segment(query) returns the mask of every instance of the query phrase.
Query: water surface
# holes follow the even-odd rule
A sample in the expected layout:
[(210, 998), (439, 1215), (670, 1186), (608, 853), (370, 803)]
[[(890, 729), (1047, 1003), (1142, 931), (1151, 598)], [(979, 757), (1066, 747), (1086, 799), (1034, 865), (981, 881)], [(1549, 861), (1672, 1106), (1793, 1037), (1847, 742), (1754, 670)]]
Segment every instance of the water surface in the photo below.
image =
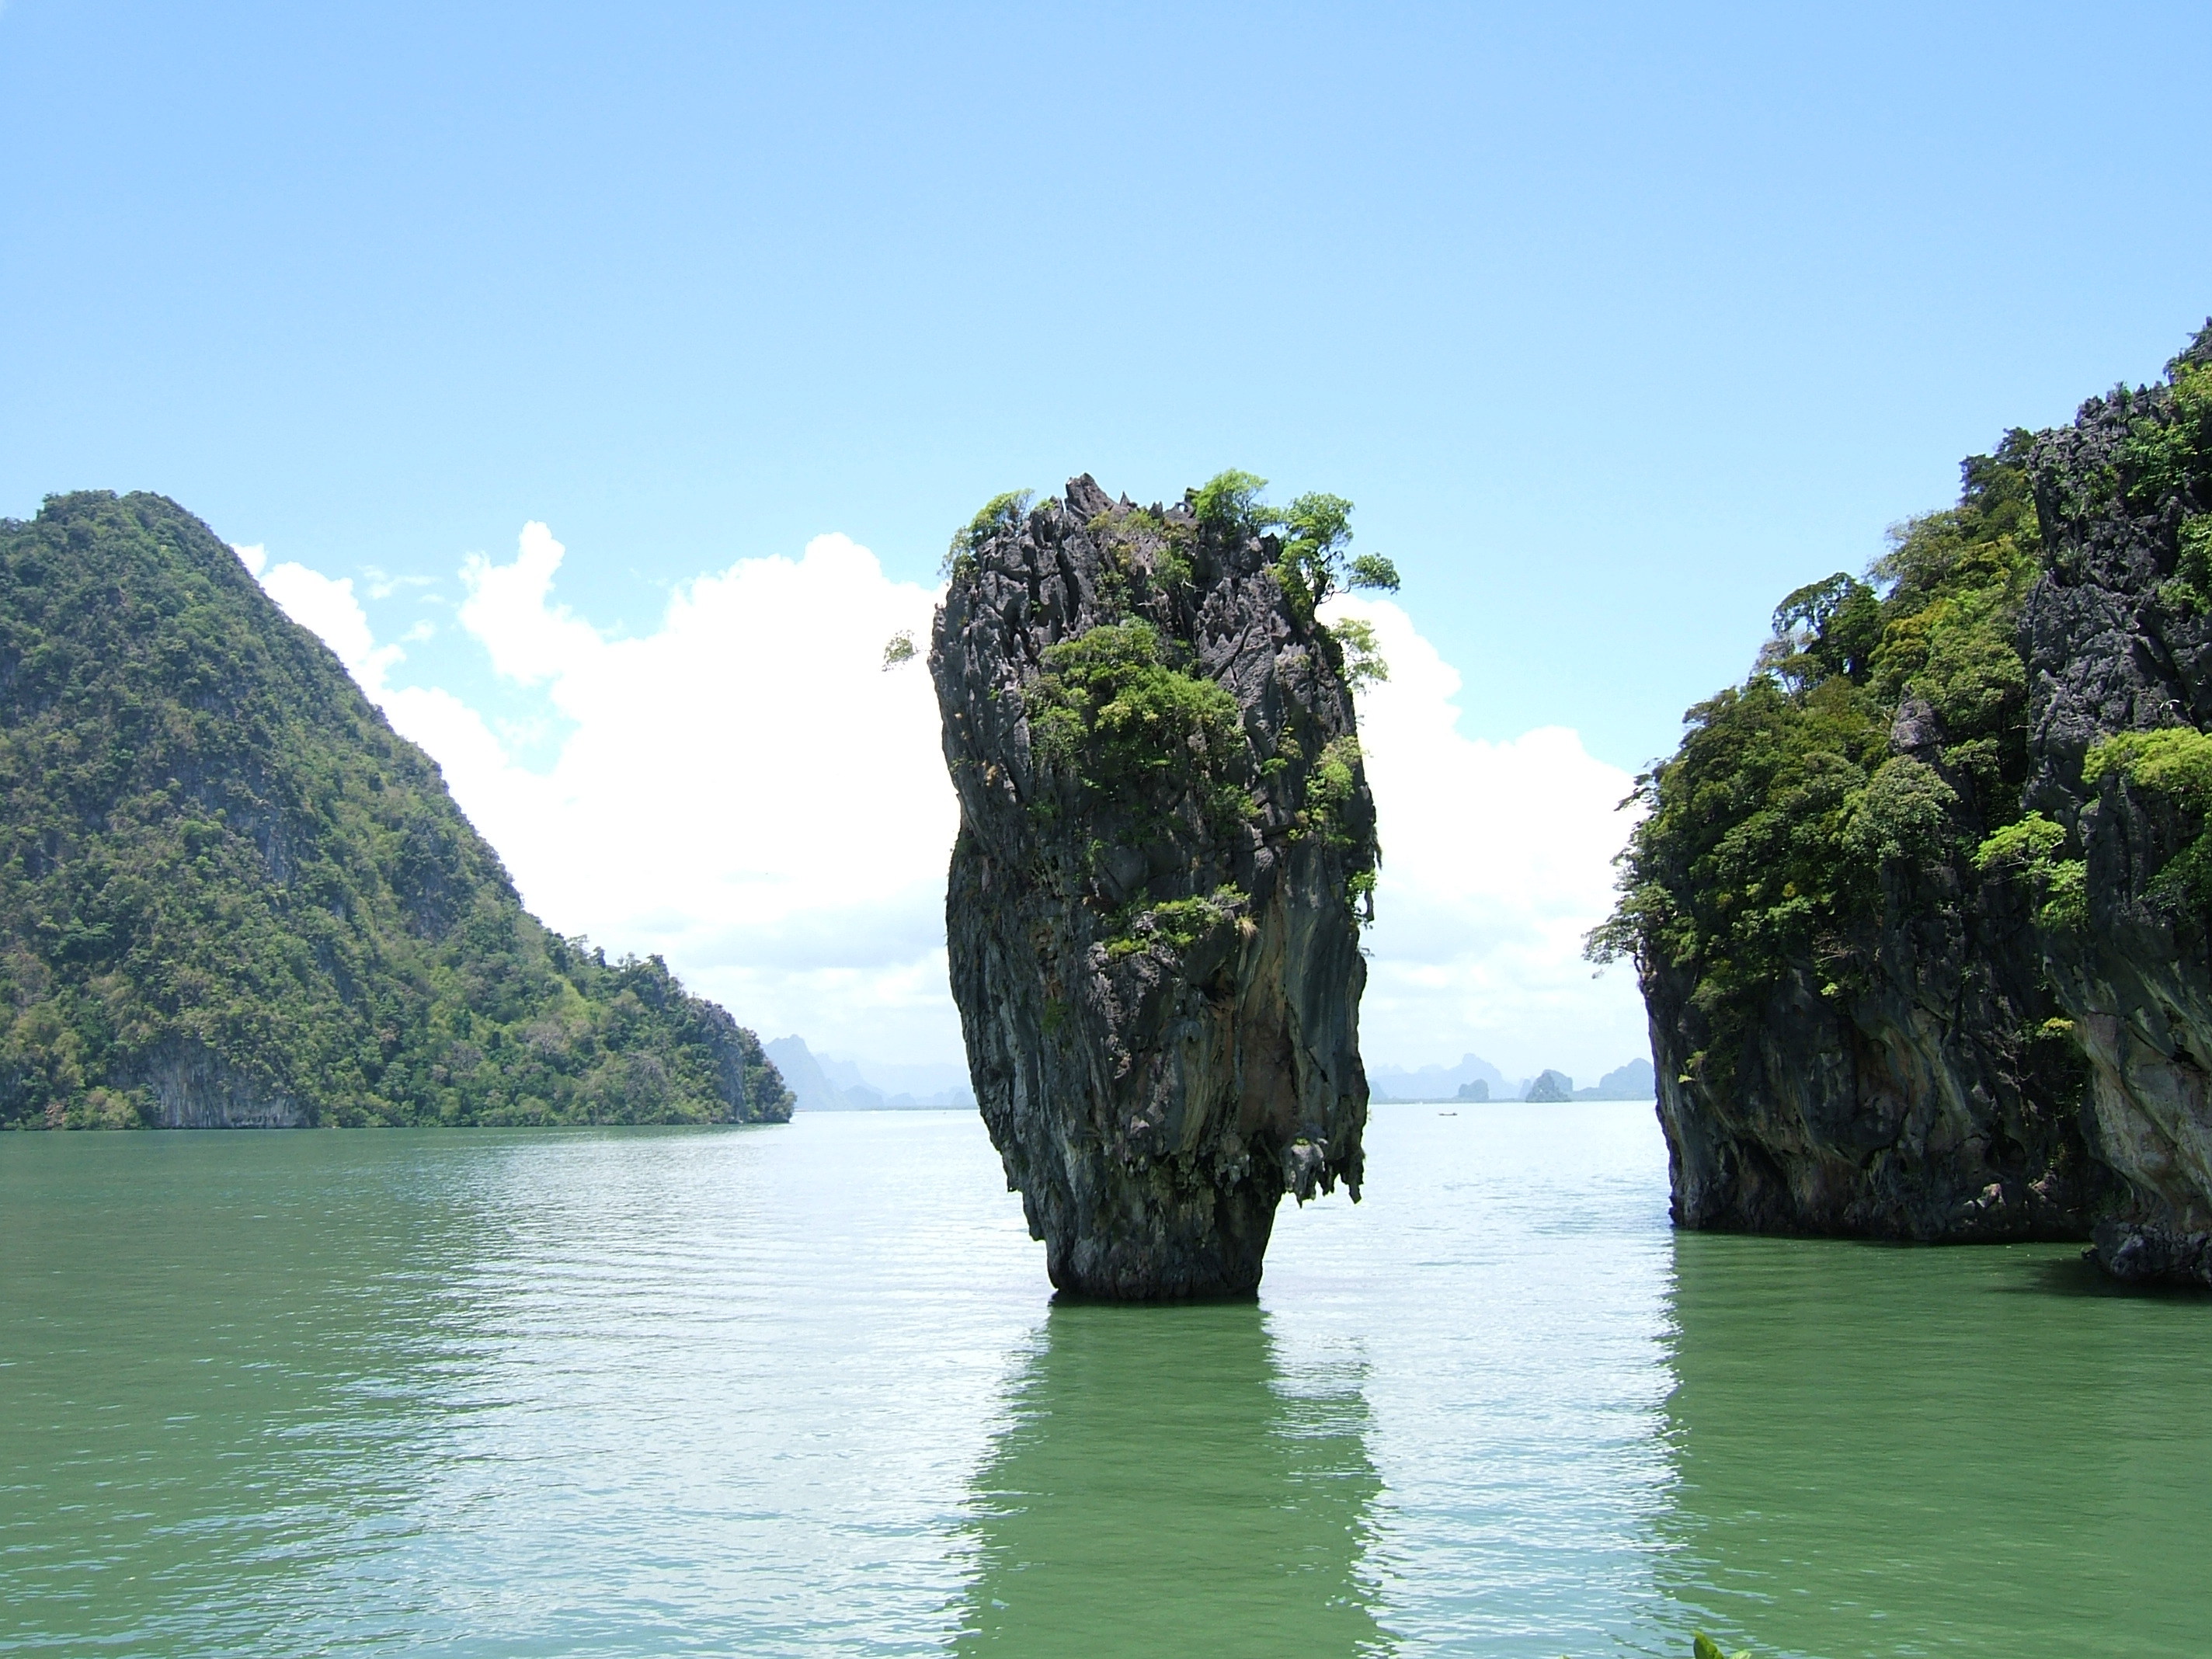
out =
[(1662, 1151), (1648, 1105), (1378, 1107), (1367, 1202), (1285, 1207), (1256, 1306), (1057, 1307), (978, 1123), (963, 1113), (829, 1114), (750, 1130), (184, 1133), (0, 1138), (0, 1653), (777, 1654), (1674, 1655), (1699, 1625), (1769, 1656), (2201, 1654), (2212, 1616), (2202, 1564), (2212, 1539), (2212, 1301), (2106, 1295), (2064, 1247), (1923, 1250), (1671, 1234)]

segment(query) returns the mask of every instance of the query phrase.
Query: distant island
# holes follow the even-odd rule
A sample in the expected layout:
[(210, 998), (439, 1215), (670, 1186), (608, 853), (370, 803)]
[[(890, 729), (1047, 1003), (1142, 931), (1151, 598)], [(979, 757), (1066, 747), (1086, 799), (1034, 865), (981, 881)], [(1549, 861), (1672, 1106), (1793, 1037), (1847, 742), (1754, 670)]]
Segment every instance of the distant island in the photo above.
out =
[(225, 544), (191, 514), (160, 495), (83, 492), (49, 498), (34, 520), (0, 520), (0, 1126), (65, 1127), (745, 1122), (787, 1119), (793, 1097), (755, 1036), (716, 1005), (688, 994), (659, 957), (621, 958), (550, 931), (525, 910), (501, 861), (457, 808), (429, 757), (396, 735), (320, 640), (283, 616)]
[(1381, 1102), (1601, 1101), (1653, 1101), (1656, 1094), (1656, 1077), (1651, 1060), (1640, 1055), (1603, 1074), (1595, 1086), (1577, 1089), (1570, 1074), (1551, 1069), (1510, 1085), (1497, 1067), (1469, 1053), (1453, 1067), (1430, 1066), (1413, 1071), (1381, 1066), (1369, 1071), (1371, 1097)]
[[(801, 1037), (793, 1035), (767, 1042), (763, 1048), (792, 1091), (798, 1111), (896, 1110), (957, 1108), (974, 1109), (976, 1101), (962, 1067), (907, 1065), (876, 1068), (885, 1082), (871, 1079), (859, 1064), (814, 1054)], [(904, 1089), (887, 1085), (890, 1078), (908, 1084)]]

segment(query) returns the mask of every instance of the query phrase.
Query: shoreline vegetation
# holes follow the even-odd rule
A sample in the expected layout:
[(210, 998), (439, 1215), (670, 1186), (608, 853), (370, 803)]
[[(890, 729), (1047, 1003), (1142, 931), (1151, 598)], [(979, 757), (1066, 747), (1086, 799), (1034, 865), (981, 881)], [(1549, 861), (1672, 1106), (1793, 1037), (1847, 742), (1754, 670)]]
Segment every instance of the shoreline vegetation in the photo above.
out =
[(453, 804), (434, 762), (393, 732), (321, 641), (281, 614), (227, 546), (188, 512), (158, 495), (85, 492), (49, 498), (34, 520), (0, 520), (0, 1123), (10, 1128), (744, 1122), (788, 1118), (792, 1097), (755, 1036), (714, 1004), (689, 994), (659, 957), (621, 957), (549, 931), (525, 909), (499, 858)]

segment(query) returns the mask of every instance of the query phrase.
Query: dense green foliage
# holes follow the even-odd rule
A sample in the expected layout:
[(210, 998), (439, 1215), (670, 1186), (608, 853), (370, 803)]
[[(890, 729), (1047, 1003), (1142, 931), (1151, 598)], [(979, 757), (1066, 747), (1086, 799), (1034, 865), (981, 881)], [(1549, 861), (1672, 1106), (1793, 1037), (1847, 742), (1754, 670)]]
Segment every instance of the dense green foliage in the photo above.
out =
[(1279, 551), (1273, 568), (1278, 583), (1307, 621), (1330, 592), (1340, 587), (1396, 592), (1401, 583), (1393, 562), (1380, 554), (1350, 556), (1352, 501), (1328, 492), (1308, 492), (1280, 509), (1268, 507), (1261, 499), (1267, 480), (1232, 468), (1187, 494), (1187, 501), (1199, 522), (1242, 529), (1249, 533), (1276, 532)]
[(1027, 693), (1033, 741), (1042, 757), (1071, 769), (1085, 787), (1138, 812), (1164, 818), (1186, 800), (1194, 804), (1209, 834), (1239, 819), (1249, 811), (1243, 780), (1247, 753), (1237, 700), (1219, 684), (1190, 671), (1148, 621), (1133, 619), (1097, 626), (1044, 650), (1039, 678)]
[(500, 862), (453, 805), (432, 761), (392, 732), (320, 641), (280, 615), (228, 549), (196, 520), (161, 497), (89, 493), (51, 499), (35, 521), (0, 521), (0, 1123), (129, 1123), (155, 1120), (161, 1075), (185, 1060), (336, 1124), (722, 1121), (787, 1114), (789, 1097), (755, 1040), (719, 1008), (686, 994), (659, 959), (619, 961), (550, 933), (524, 911)]
[[(1095, 878), (1114, 844), (1225, 846), (1264, 814), (1266, 796), (1310, 738), (1285, 732), (1283, 754), (1255, 754), (1234, 695), (1199, 669), (1193, 647), (1176, 635), (1201, 598), (1192, 591), (1197, 564), (1225, 541), (1273, 535), (1261, 552), (1322, 659), (1353, 686), (1388, 677), (1370, 628), (1356, 617), (1324, 627), (1311, 611), (1335, 580), (1362, 580), (1345, 557), (1352, 502), (1330, 495), (1305, 495), (1280, 512), (1262, 504), (1265, 479), (1231, 470), (1186, 494), (1187, 514), (1110, 503), (1082, 526), (1097, 552), (1089, 627), (1043, 649), (1024, 700), (1034, 755), (1057, 786), (1037, 792), (1029, 809), (1043, 819), (1107, 805), (1113, 822), (1097, 823), (1086, 847), (1086, 873)], [(1181, 951), (1234, 917), (1248, 896), (1231, 881), (1175, 898), (1109, 899), (1109, 884), (1100, 884), (1093, 902), (1109, 913), (1103, 939), (1115, 957), (1157, 945)], [(1358, 788), (1358, 744), (1347, 735), (1311, 752), (1288, 833), (1341, 851), (1358, 845), (1345, 814)], [(955, 581), (969, 573), (957, 562), (1014, 524), (1027, 498), (1012, 493), (994, 498), (954, 537)], [(1375, 872), (1371, 850), (1348, 878), (1348, 896), (1371, 920)]]
[[(1968, 459), (1959, 506), (1911, 521), (1864, 581), (1840, 574), (1792, 592), (1775, 611), (1774, 634), (1747, 681), (1691, 709), (1680, 750), (1637, 781), (1646, 812), (1623, 856), (1620, 903), (1590, 940), (1595, 960), (1625, 957), (1694, 975), (1692, 1000), (1711, 1021), (1714, 1048), (1698, 1061), (1722, 1075), (1759, 998), (1790, 966), (1809, 966), (1829, 994), (1869, 981), (1881, 916), (1883, 867), (1966, 861), (1985, 836), (2018, 821), (2027, 769), (2027, 672), (2014, 637), (2041, 545), (2026, 471), (2027, 434), (2013, 432), (1995, 454)], [(1917, 705), (1938, 763), (1890, 750), (1891, 724), (1907, 699)], [(2055, 844), (2039, 843), (2045, 885), (2069, 879)]]
[(1025, 489), (1002, 492), (992, 497), (950, 540), (944, 566), (945, 573), (951, 575), (963, 568), (963, 561), (971, 559), (975, 550), (1000, 529), (1018, 522), (1033, 501), (1033, 493)]
[(2118, 733), (2092, 746), (2084, 760), (2083, 781), (2093, 787), (2108, 775), (2118, 775), (2146, 793), (2166, 802), (2197, 823), (2196, 837), (2158, 871), (2148, 890), (2152, 897), (2174, 907), (2212, 911), (2212, 736), (2190, 727)]
[(1972, 859), (1978, 871), (2027, 882), (2041, 900), (2039, 919), (2044, 927), (2056, 930), (2083, 928), (2087, 923), (2086, 863), (2062, 856), (2067, 838), (2063, 827), (2035, 811), (2014, 823), (2002, 826), (1983, 841)]

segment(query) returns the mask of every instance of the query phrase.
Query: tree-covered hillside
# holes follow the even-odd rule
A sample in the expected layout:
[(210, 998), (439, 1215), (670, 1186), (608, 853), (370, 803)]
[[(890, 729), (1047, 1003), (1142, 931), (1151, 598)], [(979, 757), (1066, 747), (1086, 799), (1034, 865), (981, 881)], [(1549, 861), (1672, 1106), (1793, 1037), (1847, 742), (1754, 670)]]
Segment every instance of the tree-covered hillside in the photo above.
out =
[[(1623, 856), (1621, 903), (1591, 939), (1595, 957), (1633, 958), (1650, 1012), (1676, 1218), (1684, 1225), (1937, 1239), (2083, 1237), (2111, 1183), (2091, 1154), (2081, 1123), (2085, 1064), (2039, 945), (2038, 913), (2066, 908), (2070, 879), (2022, 799), (2031, 770), (2030, 674), (2021, 647), (2021, 617), (2043, 571), (2043, 523), (2029, 479), (2035, 439), (2014, 431), (1991, 454), (1969, 459), (1958, 504), (1907, 524), (1866, 581), (1842, 573), (1792, 592), (1776, 611), (1774, 635), (1746, 682), (1692, 708), (1680, 750), (1638, 781), (1645, 815)], [(2033, 833), (2049, 878), (2033, 892), (1988, 854)]]
[(452, 802), (434, 762), (393, 732), (321, 641), (281, 615), (223, 544), (195, 518), (160, 496), (88, 492), (50, 499), (34, 521), (0, 520), (0, 1123), (17, 1125), (298, 1122), (347, 1124), (740, 1121), (787, 1117), (791, 1098), (755, 1037), (716, 1006), (687, 994), (659, 958), (620, 961), (550, 933), (526, 912), (497, 858)]
[(1725, 1091), (1746, 1030), (1765, 1021), (1768, 990), (1797, 964), (1809, 967), (1831, 998), (1872, 981), (1886, 921), (1885, 866), (1963, 862), (1984, 836), (2020, 820), (2027, 766), (2027, 675), (2015, 638), (2021, 609), (2039, 568), (2039, 529), (2026, 471), (2031, 434), (2014, 431), (1993, 454), (1968, 459), (1960, 503), (1905, 525), (1869, 583), (1841, 573), (1790, 594), (1774, 613), (1774, 635), (1748, 679), (1691, 709), (1680, 750), (1637, 781), (1647, 814), (1631, 838), (1616, 914), (1592, 938), (1596, 959), (1630, 957), (1684, 973), (1705, 1040), (1691, 1056), (1691, 1071)]

